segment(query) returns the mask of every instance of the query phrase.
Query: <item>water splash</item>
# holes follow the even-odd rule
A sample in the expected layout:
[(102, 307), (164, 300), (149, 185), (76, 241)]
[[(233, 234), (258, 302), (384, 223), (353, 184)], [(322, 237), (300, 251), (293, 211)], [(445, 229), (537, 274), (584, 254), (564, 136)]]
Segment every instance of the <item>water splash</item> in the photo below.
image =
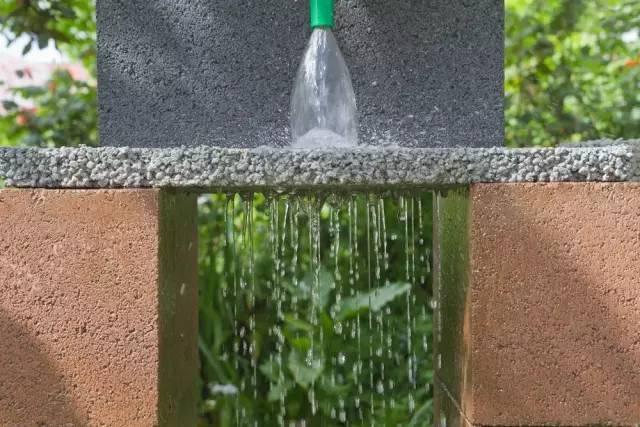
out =
[(423, 205), (428, 198), (403, 194), (396, 198), (376, 194), (348, 195), (297, 194), (293, 195), (270, 194), (263, 196), (248, 194), (226, 195), (223, 200), (224, 232), (224, 287), (220, 285), (230, 311), (229, 334), (217, 361), (238, 380), (221, 379), (215, 383), (236, 386), (237, 394), (215, 399), (220, 409), (229, 405), (231, 417), (218, 425), (254, 426), (345, 425), (410, 425), (429, 425), (428, 413), (420, 410), (433, 395), (429, 386), (431, 325), (430, 292), (426, 286), (430, 274), (428, 213)]

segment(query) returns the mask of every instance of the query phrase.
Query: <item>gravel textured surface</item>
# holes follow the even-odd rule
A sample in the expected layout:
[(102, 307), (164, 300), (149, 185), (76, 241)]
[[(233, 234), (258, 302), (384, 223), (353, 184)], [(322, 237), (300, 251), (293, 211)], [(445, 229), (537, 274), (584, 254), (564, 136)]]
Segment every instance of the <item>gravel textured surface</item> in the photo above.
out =
[(57, 188), (181, 187), (202, 190), (280, 189), (385, 187), (389, 189), (407, 187), (437, 188), (478, 182), (595, 181), (638, 181), (640, 177), (640, 141), (599, 141), (580, 146), (567, 146), (545, 149), (465, 148), (438, 149), (374, 148), (319, 150), (294, 150), (267, 148), (245, 149), (231, 149), (208, 147), (153, 149), (119, 148), (0, 149), (0, 174), (7, 186)]

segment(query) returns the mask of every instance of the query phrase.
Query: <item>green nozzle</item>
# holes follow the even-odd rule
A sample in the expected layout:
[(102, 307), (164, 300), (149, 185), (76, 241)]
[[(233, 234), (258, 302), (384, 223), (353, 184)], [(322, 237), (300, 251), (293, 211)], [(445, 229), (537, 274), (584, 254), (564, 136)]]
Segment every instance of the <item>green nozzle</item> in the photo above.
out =
[(310, 0), (310, 10), (311, 26), (312, 28), (321, 27), (326, 27), (333, 28), (334, 24), (333, 7), (334, 0)]

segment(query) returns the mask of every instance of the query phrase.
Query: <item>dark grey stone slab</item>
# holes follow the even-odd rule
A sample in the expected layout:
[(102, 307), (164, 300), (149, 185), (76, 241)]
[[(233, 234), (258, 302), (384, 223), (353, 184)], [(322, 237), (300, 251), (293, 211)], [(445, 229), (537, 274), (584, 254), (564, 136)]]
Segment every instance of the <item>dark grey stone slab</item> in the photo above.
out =
[[(100, 136), (102, 145), (144, 147), (214, 145), (224, 147), (282, 146), (288, 143), (289, 97), (296, 70), (309, 35), (306, 0), (97, 0)], [(488, 147), (503, 144), (503, 34), (504, 6), (501, 0), (336, 0), (337, 36), (351, 70), (361, 117), (361, 142), (374, 145), (392, 141), (403, 146), (441, 147), (458, 146)]]

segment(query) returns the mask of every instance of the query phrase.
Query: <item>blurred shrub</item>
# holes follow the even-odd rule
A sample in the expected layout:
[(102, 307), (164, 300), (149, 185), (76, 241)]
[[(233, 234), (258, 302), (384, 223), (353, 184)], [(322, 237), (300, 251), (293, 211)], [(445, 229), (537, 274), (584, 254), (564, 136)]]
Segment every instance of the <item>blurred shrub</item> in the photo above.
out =
[(97, 145), (97, 115), (95, 86), (87, 82), (75, 80), (68, 71), (61, 69), (54, 72), (46, 86), (32, 86), (17, 88), (13, 92), (23, 99), (27, 99), (36, 106), (32, 108), (21, 108), (13, 100), (6, 100), (2, 101), (6, 114), (0, 118), (0, 143), (4, 141), (4, 145), (15, 145), (45, 147), (74, 146), (83, 144), (88, 145)]
[(506, 112), (506, 140), (508, 145), (515, 146), (543, 145), (552, 146), (565, 141), (576, 141), (600, 138), (636, 138), (640, 136), (640, 42), (637, 37), (640, 26), (640, 2), (636, 0), (506, 0)]
[[(88, 81), (76, 80), (62, 68), (52, 74), (51, 79), (42, 87), (26, 87), (14, 89), (14, 99), (21, 99), (33, 107), (21, 108), (12, 100), (0, 100), (8, 114), (0, 115), (0, 145), (51, 146), (97, 145), (97, 93), (95, 76), (96, 70), (96, 49), (95, 0), (0, 0), (0, 31), (9, 44), (13, 43), (21, 36), (28, 39), (23, 50), (25, 55), (34, 50), (44, 48), (52, 43), (74, 62), (82, 63), (90, 75)], [(29, 70), (15, 70), (20, 78)]]

